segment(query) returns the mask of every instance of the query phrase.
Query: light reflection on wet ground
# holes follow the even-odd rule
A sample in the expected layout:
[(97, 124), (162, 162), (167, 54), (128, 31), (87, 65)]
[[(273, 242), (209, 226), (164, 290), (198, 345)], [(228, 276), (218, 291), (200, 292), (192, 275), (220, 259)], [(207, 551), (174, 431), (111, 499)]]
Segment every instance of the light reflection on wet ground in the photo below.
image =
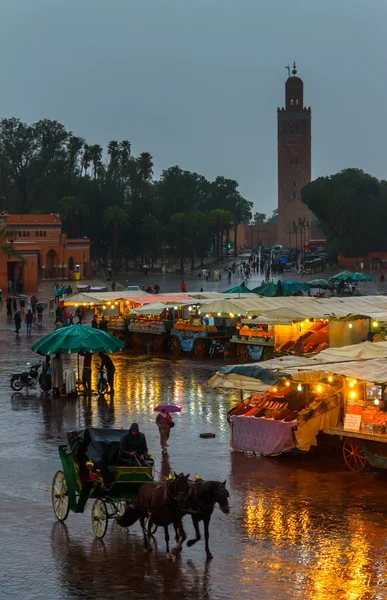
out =
[[(0, 598), (40, 598), (46, 596), (53, 599), (88, 598), (103, 599), (160, 597), (214, 600), (240, 598), (246, 599), (369, 600), (387, 598), (385, 522), (387, 499), (386, 474), (369, 471), (359, 475), (345, 470), (340, 457), (299, 460), (278, 460), (251, 458), (230, 451), (226, 413), (238, 394), (223, 395), (202, 386), (214, 370), (214, 363), (127, 357), (117, 358), (117, 393), (113, 402), (94, 396), (90, 399), (42, 399), (34, 395), (12, 394), (9, 388), (9, 370), (26, 362), (30, 343), (23, 337), (17, 341), (3, 327), (4, 342), (0, 348), (0, 416), (2, 424), (0, 443), (0, 489), (2, 502), (0, 570), (3, 574)], [(111, 524), (103, 544), (93, 539), (89, 510), (83, 515), (70, 515), (65, 527), (53, 522), (49, 488), (53, 474), (59, 467), (57, 443), (64, 440), (66, 429), (88, 425), (126, 428), (134, 420), (139, 422), (156, 460), (157, 478), (171, 469), (200, 474), (205, 478), (228, 480), (232, 509), (229, 518), (215, 510), (210, 541), (215, 560), (205, 566), (204, 542), (185, 549), (175, 563), (165, 560), (163, 535), (158, 532), (153, 553), (144, 554), (139, 525), (126, 532)], [(180, 404), (183, 409), (172, 432), (169, 458), (161, 463), (153, 407), (166, 400)], [(201, 440), (198, 433), (207, 431), (217, 433), (214, 440)], [(188, 534), (194, 532), (191, 523), (186, 519)]]

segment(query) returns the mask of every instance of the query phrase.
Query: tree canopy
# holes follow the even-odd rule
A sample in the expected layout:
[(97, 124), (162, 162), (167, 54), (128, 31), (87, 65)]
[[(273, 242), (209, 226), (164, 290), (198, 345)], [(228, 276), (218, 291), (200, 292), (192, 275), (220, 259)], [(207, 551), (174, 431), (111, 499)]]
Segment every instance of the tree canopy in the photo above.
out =
[(346, 169), (334, 175), (319, 178), (305, 186), (302, 190), (302, 200), (319, 219), (330, 249), (342, 253), (346, 256), (361, 256), (373, 251), (387, 250), (387, 241), (384, 231), (385, 224), (387, 219), (387, 182), (376, 178), (358, 169)]
[(130, 140), (111, 140), (105, 149), (97, 143), (90, 144), (81, 137), (76, 136), (57, 121), (45, 119), (29, 125), (15, 118), (0, 119), (0, 207), (11, 212), (60, 213), (66, 233), (73, 237), (91, 237), (93, 257), (113, 256), (116, 262), (128, 260), (146, 260), (150, 262), (161, 256), (171, 255), (182, 262), (190, 257), (192, 266), (195, 258), (203, 259), (210, 249), (220, 258), (224, 252), (224, 239), (228, 239), (233, 229), (235, 246), (237, 224), (251, 222), (253, 204), (242, 197), (235, 180), (220, 176), (210, 181), (200, 174), (182, 169), (176, 165), (164, 170), (158, 180), (153, 179), (153, 158), (150, 152), (144, 151), (133, 157)]

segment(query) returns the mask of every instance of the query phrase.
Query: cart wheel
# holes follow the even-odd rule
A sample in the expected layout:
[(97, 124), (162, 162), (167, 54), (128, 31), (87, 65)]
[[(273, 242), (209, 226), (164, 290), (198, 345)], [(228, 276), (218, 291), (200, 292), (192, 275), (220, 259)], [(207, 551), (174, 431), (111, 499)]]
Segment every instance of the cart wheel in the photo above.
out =
[(69, 511), (69, 500), (67, 490), (67, 486), (65, 476), (62, 471), (58, 471), (54, 476), (52, 486), (52, 500), (53, 510), (56, 517), (59, 521), (65, 521), (68, 515)]
[(172, 337), (171, 344), (172, 353), (176, 356), (180, 355), (181, 351), (181, 348), (179, 340), (175, 337)]
[(127, 506), (127, 502), (123, 500), (119, 501), (117, 501), (114, 506), (115, 506), (115, 514), (120, 517), (122, 517), (124, 514)]
[(155, 348), (156, 352), (160, 353), (163, 352), (164, 348), (164, 344), (163, 337), (162, 335), (159, 335), (155, 336)]
[(358, 472), (362, 471), (366, 467), (367, 462), (366, 456), (361, 442), (357, 439), (346, 438), (343, 444), (343, 455), (345, 463), (350, 470)]
[(140, 337), (136, 334), (135, 333), (132, 337), (132, 344), (133, 348), (136, 352), (140, 352), (141, 348), (141, 341)]
[(206, 339), (202, 338), (199, 338), (195, 340), (194, 345), (194, 352), (197, 358), (204, 358), (206, 353)]
[(149, 534), (147, 535), (154, 535), (156, 532), (158, 528), (158, 526), (153, 522), (152, 521), (150, 529), (149, 527), (149, 518), (146, 518), (144, 524), (145, 531)]
[(249, 354), (248, 349), (244, 346), (246, 345), (238, 344), (237, 347), (237, 358), (239, 363), (246, 363), (249, 359)]
[(109, 390), (109, 386), (107, 382), (103, 379), (102, 379), (98, 382), (97, 389), (99, 395), (103, 395), (107, 394)]
[(96, 537), (100, 539), (104, 537), (106, 533), (108, 524), (108, 513), (106, 503), (100, 499), (96, 499), (94, 503), (93, 503), (91, 516), (92, 524), (93, 531)]

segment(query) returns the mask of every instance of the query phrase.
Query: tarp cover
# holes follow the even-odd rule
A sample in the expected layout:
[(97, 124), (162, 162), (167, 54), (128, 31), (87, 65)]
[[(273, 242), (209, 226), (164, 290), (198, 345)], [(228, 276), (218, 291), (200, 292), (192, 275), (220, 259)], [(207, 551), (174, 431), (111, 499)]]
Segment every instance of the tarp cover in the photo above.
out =
[(295, 446), (293, 435), (294, 422), (286, 423), (272, 420), (241, 416), (231, 416), (231, 447), (236, 450), (250, 452), (254, 452), (266, 456), (276, 456), (285, 452), (290, 452)]
[(68, 432), (68, 439), (71, 452), (75, 459), (78, 459), (80, 451), (85, 453), (88, 458), (98, 465), (102, 460), (107, 464), (117, 464), (121, 439), (126, 432), (125, 430), (94, 428), (90, 427), (82, 430), (73, 430)]

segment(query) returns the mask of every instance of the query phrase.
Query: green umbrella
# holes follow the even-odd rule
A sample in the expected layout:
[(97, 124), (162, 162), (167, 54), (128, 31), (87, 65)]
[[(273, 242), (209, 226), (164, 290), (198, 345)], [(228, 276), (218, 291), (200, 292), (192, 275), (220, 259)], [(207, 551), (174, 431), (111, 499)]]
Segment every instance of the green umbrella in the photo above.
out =
[(308, 288), (328, 289), (332, 286), (331, 285), (326, 279), (316, 279), (305, 283), (310, 287)]
[(352, 278), (353, 281), (358, 282), (365, 282), (374, 281), (375, 279), (375, 277), (359, 272), (356, 272), (351, 274)]
[(352, 281), (352, 273), (350, 272), (351, 271), (345, 270), (329, 278), (329, 281), (337, 281), (335, 280), (342, 281)]
[(242, 284), (236, 287), (232, 288), (231, 288), (223, 292), (224, 294), (227, 293), (250, 293), (251, 291), (252, 290), (248, 289), (246, 285)]
[(303, 282), (294, 280), (285, 280), (281, 281), (281, 283), (283, 291), (287, 294), (287, 295), (299, 292), (305, 292), (309, 291), (309, 288), (307, 284)]
[(110, 354), (122, 349), (124, 345), (120, 340), (101, 330), (80, 325), (73, 325), (66, 327), (60, 328), (46, 336), (32, 346), (32, 351), (42, 355), (61, 354), (73, 354), (83, 352), (97, 353), (102, 351)]
[(282, 296), (284, 295), (281, 283), (279, 280), (278, 283), (269, 282), (257, 287), (252, 290), (252, 292), (263, 296), (268, 297)]

